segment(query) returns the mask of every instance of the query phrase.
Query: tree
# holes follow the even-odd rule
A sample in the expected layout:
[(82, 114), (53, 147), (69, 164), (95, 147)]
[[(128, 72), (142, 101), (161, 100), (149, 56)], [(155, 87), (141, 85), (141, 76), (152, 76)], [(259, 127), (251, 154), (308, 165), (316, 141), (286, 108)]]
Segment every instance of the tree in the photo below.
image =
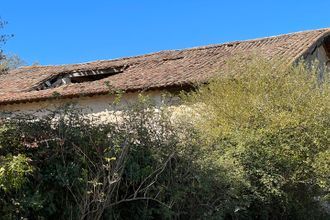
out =
[[(0, 37), (0, 45), (4, 44), (5, 43), (7, 39), (7, 35), (1, 34)], [(0, 29), (3, 29), (7, 22), (3, 21), (0, 17)], [(1, 54), (0, 58), (2, 58), (2, 54), (3, 52), (1, 48), (0, 50), (0, 56)]]
[(7, 71), (15, 69), (20, 67), (26, 64), (24, 60), (23, 60), (17, 55), (10, 55), (6, 54), (8, 55), (4, 55), (4, 57), (0, 62), (0, 70), (2, 70), (3, 74), (7, 73)]
[[(25, 63), (19, 56), (15, 55), (10, 55), (12, 56), (6, 55), (4, 54), (2, 48), (9, 38), (13, 37), (13, 35), (5, 34), (0, 34), (0, 75), (5, 74), (6, 74), (8, 70), (14, 69), (19, 67), (25, 64)], [(0, 18), (0, 19), (0, 30), (2, 30), (5, 26), (8, 23)]]
[[(5, 55), (3, 53), (2, 47), (6, 42), (8, 38), (8, 35), (4, 34), (0, 34), (0, 75), (5, 74), (6, 70), (5, 65), (4, 67), (3, 62), (5, 59)], [(2, 30), (7, 23), (8, 22), (4, 21), (0, 18), (0, 30)]]
[[(1, 33), (0, 36), (0, 60), (4, 58), (5, 57), (3, 53), (3, 51), (1, 47), (6, 43), (9, 38), (13, 36), (14, 35), (10, 35)], [(0, 18), (0, 30), (2, 30), (5, 26), (8, 23)]]

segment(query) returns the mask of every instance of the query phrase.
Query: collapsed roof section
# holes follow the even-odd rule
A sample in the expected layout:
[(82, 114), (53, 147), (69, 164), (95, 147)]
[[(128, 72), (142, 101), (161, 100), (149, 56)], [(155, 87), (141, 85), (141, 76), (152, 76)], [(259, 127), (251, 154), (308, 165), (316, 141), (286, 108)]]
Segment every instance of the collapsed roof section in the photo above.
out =
[(330, 51), (329, 37), (330, 33), (330, 29), (321, 29), (319, 30), (307, 31), (259, 39), (235, 42), (181, 50), (164, 51), (140, 56), (110, 60), (92, 62), (80, 64), (53, 66), (34, 66), (24, 67), (14, 70), (3, 76), (0, 76), (0, 105), (47, 100), (53, 98), (67, 98), (105, 94), (109, 93), (109, 88), (118, 89), (126, 91), (137, 91), (153, 89), (181, 88), (197, 83), (205, 82), (219, 73), (222, 68), (224, 68), (227, 61), (238, 55), (254, 53), (261, 55), (268, 59), (280, 59), (289, 64), (309, 55), (320, 45), (324, 45), (326, 51)]
[(74, 71), (53, 76), (37, 85), (31, 89), (36, 91), (55, 88), (60, 86), (67, 85), (73, 83), (82, 83), (95, 81), (107, 78), (108, 77), (117, 74), (122, 73), (128, 67), (127, 65), (125, 66), (110, 67), (105, 69), (87, 70), (83, 70), (79, 71), (75, 70)]

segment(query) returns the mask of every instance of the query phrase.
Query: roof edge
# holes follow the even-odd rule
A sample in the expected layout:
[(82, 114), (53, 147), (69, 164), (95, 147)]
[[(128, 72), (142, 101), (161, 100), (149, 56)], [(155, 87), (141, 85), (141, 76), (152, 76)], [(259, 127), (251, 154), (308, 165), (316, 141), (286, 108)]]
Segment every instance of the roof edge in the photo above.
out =
[(255, 38), (251, 39), (230, 41), (218, 44), (211, 44), (204, 46), (199, 46), (183, 48), (177, 49), (161, 50), (148, 53), (139, 55), (136, 55), (124, 57), (119, 57), (111, 59), (101, 60), (95, 60), (84, 62), (68, 64), (63, 64), (45, 65), (23, 66), (18, 68), (18, 69), (22, 68), (43, 67), (63, 67), (75, 65), (85, 65), (97, 62), (118, 61), (131, 59), (138, 58), (148, 57), (158, 53), (175, 52), (182, 51), (201, 50), (206, 49), (223, 46), (230, 44), (240, 43), (247, 42), (253, 42), (260, 41), (283, 36), (287, 36), (297, 34), (314, 31), (326, 31), (328, 32), (323, 34), (330, 34), (330, 28), (319, 28), (321, 29), (310, 30), (298, 31), (284, 34), (280, 34), (271, 36)]

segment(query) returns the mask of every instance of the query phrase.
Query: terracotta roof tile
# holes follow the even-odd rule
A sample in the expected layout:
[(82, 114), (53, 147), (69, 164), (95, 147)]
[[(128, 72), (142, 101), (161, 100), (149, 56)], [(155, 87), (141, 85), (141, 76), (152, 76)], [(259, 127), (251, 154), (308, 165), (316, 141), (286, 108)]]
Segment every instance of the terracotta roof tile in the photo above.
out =
[[(275, 58), (281, 58), (290, 63), (304, 56), (323, 40), (326, 36), (330, 35), (330, 28), (310, 31), (300, 32), (272, 37), (245, 41), (239, 41), (216, 45), (180, 50), (164, 51), (140, 56), (79, 64), (55, 66), (34, 66), (24, 67), (14, 70), (3, 76), (0, 76), (0, 105), (13, 103), (37, 101), (54, 98), (54, 94), (62, 98), (101, 94), (107, 93), (109, 89), (105, 82), (107, 82), (113, 88), (132, 91), (137, 90), (163, 88), (171, 86), (184, 86), (189, 85), (195, 82), (203, 82), (216, 74), (224, 65), (227, 60), (236, 55), (243, 53), (250, 53), (255, 52), (264, 56), (270, 59)], [(124, 71), (100, 80), (81, 83), (73, 83), (50, 89), (35, 91), (36, 86), (55, 76), (77, 71), (100, 70), (120, 66), (125, 66)]]

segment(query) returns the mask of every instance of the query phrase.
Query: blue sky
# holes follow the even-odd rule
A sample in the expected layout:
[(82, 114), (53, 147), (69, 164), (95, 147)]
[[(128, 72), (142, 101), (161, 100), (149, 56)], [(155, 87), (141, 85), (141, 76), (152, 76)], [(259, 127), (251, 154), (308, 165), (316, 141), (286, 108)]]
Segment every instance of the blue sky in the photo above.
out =
[(0, 31), (16, 35), (3, 47), (7, 53), (13, 53), (18, 55), (29, 64), (36, 62), (44, 65), (55, 64), (78, 63), (102, 59), (109, 59), (136, 55), (170, 49), (176, 49), (262, 37), (304, 30), (330, 27), (329, 1), (325, 0), (302, 0), (298, 1), (280, 0), (273, 1), (267, 0), (261, 1), (233, 0), (229, 1), (201, 0), (115, 0), (58, 0), (54, 1), (36, 0), (23, 1), (19, 0), (2, 0), (0, 10), (1, 18), (9, 22), (5, 29)]

